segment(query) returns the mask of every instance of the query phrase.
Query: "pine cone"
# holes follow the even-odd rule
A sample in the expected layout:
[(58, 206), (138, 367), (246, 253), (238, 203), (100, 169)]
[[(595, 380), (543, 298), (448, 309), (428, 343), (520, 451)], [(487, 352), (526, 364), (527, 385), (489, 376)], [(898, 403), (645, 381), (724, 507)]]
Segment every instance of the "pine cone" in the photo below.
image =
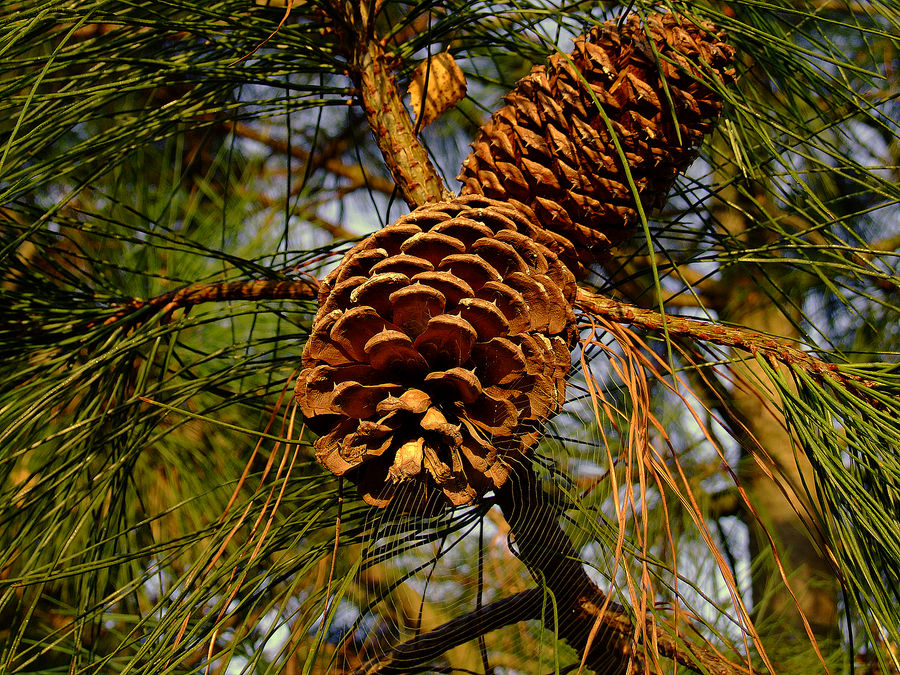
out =
[(655, 14), (642, 23), (634, 14), (620, 27), (610, 21), (577, 38), (571, 56), (556, 54), (520, 81), (501, 109), (483, 126), (458, 178), (464, 185), (461, 194), (480, 194), (533, 210), (537, 220), (556, 236), (555, 252), (580, 277), (597, 256), (630, 235), (638, 216), (632, 192), (608, 128), (613, 127), (646, 211), (661, 206), (678, 172), (686, 169), (721, 110), (721, 100), (702, 80), (718, 79), (728, 84), (735, 76), (730, 66), (735, 52), (710, 25), (698, 25), (674, 14)]
[(404, 485), (417, 480), (424, 496), (437, 487), (453, 505), (465, 504), (507, 480), (508, 466), (505, 458), (526, 453), (538, 438), (540, 425), (561, 408), (575, 338), (573, 304), (576, 287), (573, 275), (546, 246), (549, 235), (514, 209), (477, 195), (421, 207), (359, 243), (324, 280), (310, 338), (305, 348), (295, 395), (310, 428), (321, 435), (315, 443), (317, 458), (328, 470), (356, 481), (366, 502), (384, 507)]

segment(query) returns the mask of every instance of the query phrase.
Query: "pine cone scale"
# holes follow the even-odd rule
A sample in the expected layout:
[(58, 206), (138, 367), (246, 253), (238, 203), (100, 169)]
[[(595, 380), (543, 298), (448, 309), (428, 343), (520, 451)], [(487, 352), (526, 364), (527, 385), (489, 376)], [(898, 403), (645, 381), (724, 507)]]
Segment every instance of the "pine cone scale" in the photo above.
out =
[[(533, 210), (545, 227), (558, 237), (554, 251), (581, 277), (599, 254), (629, 236), (639, 215), (610, 132), (614, 133), (623, 151), (642, 203), (659, 207), (676, 175), (692, 161), (702, 137), (720, 113), (722, 102), (705, 81), (730, 82), (734, 76), (731, 66), (734, 51), (708, 26), (691, 24), (672, 14), (650, 15), (643, 24), (633, 15), (621, 27), (609, 22), (576, 39), (572, 55), (553, 55), (545, 66), (536, 66), (506, 99), (506, 105), (484, 125), (459, 175), (464, 194), (478, 194), (514, 201)], [(667, 86), (675, 109), (662, 93)]]
[[(360, 242), (322, 283), (327, 288), (304, 353), (304, 368), (296, 385), (296, 399), (310, 428), (323, 434), (315, 443), (317, 458), (327, 469), (356, 481), (365, 500), (382, 507), (399, 495), (412, 503), (438, 490), (449, 504), (467, 504), (506, 479), (505, 457), (528, 452), (540, 424), (559, 409), (566, 371), (552, 348), (534, 348), (557, 340), (568, 348), (574, 343), (574, 277), (543, 242), (554, 241), (525, 213), (477, 195), (421, 208)], [(424, 487), (415, 494), (404, 489), (407, 482)]]

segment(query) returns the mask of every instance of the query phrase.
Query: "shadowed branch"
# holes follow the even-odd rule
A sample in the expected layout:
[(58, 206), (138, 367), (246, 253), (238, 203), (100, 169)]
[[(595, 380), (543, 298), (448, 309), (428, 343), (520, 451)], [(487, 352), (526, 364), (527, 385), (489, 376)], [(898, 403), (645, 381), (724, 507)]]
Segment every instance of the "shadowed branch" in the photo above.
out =
[[(559, 620), (558, 632), (571, 646), (586, 655), (585, 665), (596, 672), (607, 673), (624, 672), (630, 662), (637, 672), (643, 671), (644, 652), (635, 648), (633, 637), (637, 632), (635, 625), (625, 608), (610, 600), (588, 577), (570, 540), (559, 524), (560, 509), (551, 503), (538, 484), (530, 466), (520, 465), (514, 467), (509, 479), (496, 493), (496, 501), (510, 526), (518, 556), (535, 575), (543, 578), (546, 586), (526, 590), (482, 607), (450, 621), (435, 629), (398, 645), (386, 654), (371, 660), (356, 670), (353, 675), (395, 675), (433, 670), (429, 664), (449, 649), (492, 631), (521, 621), (542, 620), (551, 627), (554, 602)], [(748, 671), (707, 648), (694, 645), (683, 639), (679, 640), (648, 625), (648, 633), (654, 636), (655, 647), (659, 653), (696, 672), (720, 673), (724, 675), (742, 675)]]

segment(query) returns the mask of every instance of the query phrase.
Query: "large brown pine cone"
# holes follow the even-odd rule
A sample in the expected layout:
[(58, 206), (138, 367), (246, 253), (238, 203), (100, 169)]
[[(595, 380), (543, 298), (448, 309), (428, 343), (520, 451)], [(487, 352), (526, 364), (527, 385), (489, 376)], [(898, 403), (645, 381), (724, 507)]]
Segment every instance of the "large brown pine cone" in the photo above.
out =
[(462, 194), (480, 194), (533, 210), (539, 222), (557, 237), (555, 250), (578, 277), (609, 247), (629, 236), (638, 216), (633, 195), (608, 127), (612, 128), (622, 148), (645, 211), (661, 206), (678, 172), (686, 169), (721, 110), (721, 100), (703, 81), (733, 81), (733, 50), (710, 25), (698, 25), (674, 14), (654, 14), (642, 22), (633, 14), (620, 28), (610, 21), (577, 38), (571, 55), (555, 54), (546, 66), (535, 67), (506, 98), (506, 103), (481, 129), (459, 177), (463, 184)]
[(409, 481), (417, 482), (423, 495), (438, 488), (453, 505), (465, 504), (507, 480), (507, 459), (527, 452), (538, 438), (540, 425), (561, 408), (575, 338), (573, 304), (576, 287), (573, 275), (545, 245), (548, 235), (515, 209), (478, 195), (421, 207), (357, 244), (323, 283), (312, 331), (303, 353), (303, 369), (296, 386), (296, 397), (309, 427), (321, 435), (315, 443), (317, 459), (332, 472), (354, 480), (366, 502), (383, 507)]

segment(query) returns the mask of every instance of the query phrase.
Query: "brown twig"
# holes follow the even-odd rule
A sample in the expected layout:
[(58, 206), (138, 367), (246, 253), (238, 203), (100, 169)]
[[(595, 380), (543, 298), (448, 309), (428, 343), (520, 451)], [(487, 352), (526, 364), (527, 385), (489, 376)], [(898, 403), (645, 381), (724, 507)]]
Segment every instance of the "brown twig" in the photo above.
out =
[(360, 92), (360, 98), (377, 143), (392, 175), (408, 204), (413, 207), (447, 198), (451, 196), (444, 186), (424, 147), (418, 140), (411, 120), (398, 91), (383, 48), (377, 40), (371, 39), (355, 64), (354, 77)]
[(365, 111), (376, 142), (396, 184), (409, 206), (414, 207), (452, 197), (432, 164), (427, 151), (418, 138), (412, 121), (404, 105), (392, 71), (391, 60), (374, 32), (375, 19), (380, 8), (380, 3), (374, 3), (334, 0), (331, 14), (337, 28), (342, 34), (342, 43), (347, 53), (351, 76), (358, 90), (360, 103)]
[(283, 281), (264, 280), (260, 281), (241, 281), (203, 284), (197, 284), (147, 299), (134, 299), (124, 304), (118, 312), (104, 322), (106, 326), (144, 309), (161, 310), (167, 315), (177, 309), (208, 302), (236, 300), (312, 300), (317, 297), (319, 284), (314, 278), (301, 280)]
[(868, 386), (873, 384), (860, 377), (841, 371), (837, 364), (829, 363), (775, 337), (744, 328), (677, 316), (667, 315), (597, 295), (583, 288), (579, 288), (575, 304), (582, 310), (614, 322), (631, 325), (653, 332), (667, 331), (670, 336), (679, 337), (731, 347), (754, 355), (761, 354), (771, 359), (802, 370), (821, 380), (828, 380), (842, 384), (851, 382)]

